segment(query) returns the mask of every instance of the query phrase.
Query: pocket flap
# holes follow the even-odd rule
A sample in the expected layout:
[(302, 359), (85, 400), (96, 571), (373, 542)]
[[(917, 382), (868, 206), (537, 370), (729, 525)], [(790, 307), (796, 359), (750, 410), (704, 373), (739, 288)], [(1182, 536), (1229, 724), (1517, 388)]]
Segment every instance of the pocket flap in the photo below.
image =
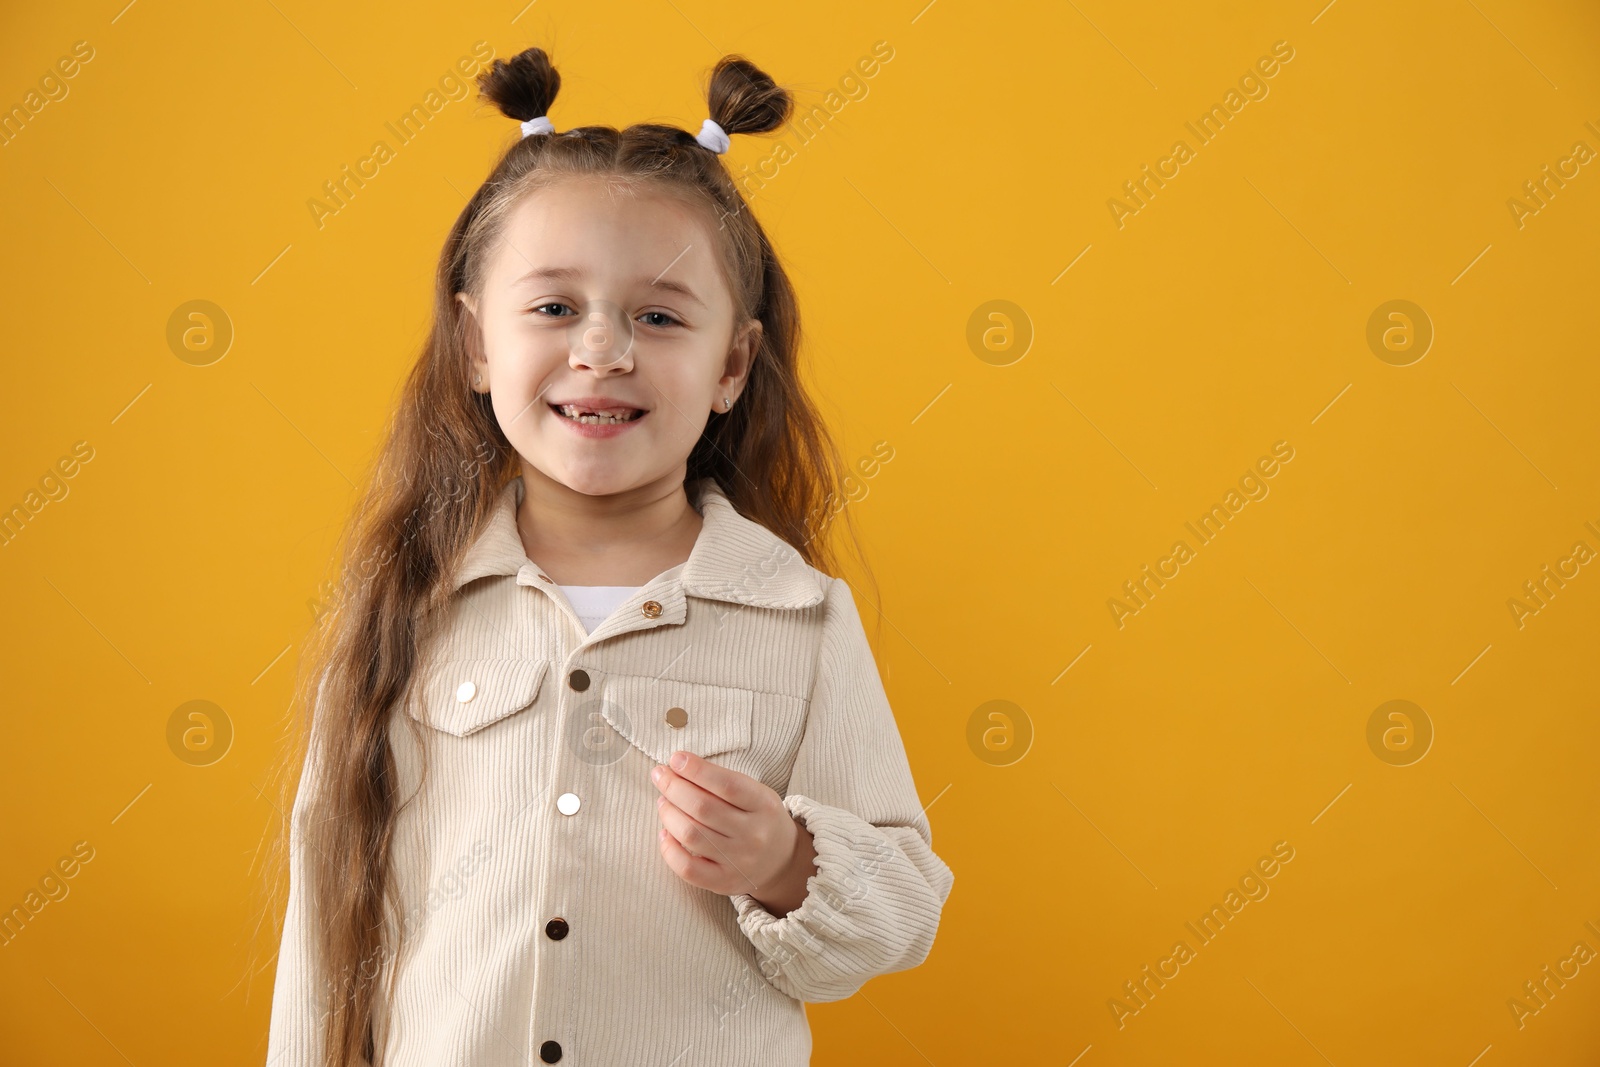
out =
[(754, 693), (746, 689), (662, 679), (646, 676), (612, 675), (603, 679), (600, 710), (616, 731), (657, 763), (666, 763), (674, 751), (682, 749), (705, 758), (750, 747)]
[(457, 736), (467, 736), (532, 704), (537, 697), (550, 662), (542, 659), (463, 658), (446, 660), (431, 668), (423, 681), (420, 701), (412, 701), (410, 705), (413, 717), (433, 727)]

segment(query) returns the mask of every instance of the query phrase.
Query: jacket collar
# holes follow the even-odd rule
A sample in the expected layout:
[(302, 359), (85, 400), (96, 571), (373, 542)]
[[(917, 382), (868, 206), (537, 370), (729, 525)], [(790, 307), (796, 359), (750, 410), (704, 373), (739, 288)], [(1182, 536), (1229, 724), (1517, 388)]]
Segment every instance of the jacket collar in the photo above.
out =
[[(810, 607), (825, 599), (815, 572), (793, 548), (764, 526), (740, 514), (714, 480), (700, 477), (686, 486), (691, 502), (697, 502), (704, 522), (687, 562), (664, 573), (677, 571), (684, 595), (759, 607), (783, 609)], [(501, 491), (489, 523), (465, 555), (451, 578), (453, 592), (479, 578), (496, 575), (519, 576), (520, 584), (531, 584), (539, 569), (527, 556), (516, 525), (516, 512), (525, 494), (523, 478), (518, 474)]]

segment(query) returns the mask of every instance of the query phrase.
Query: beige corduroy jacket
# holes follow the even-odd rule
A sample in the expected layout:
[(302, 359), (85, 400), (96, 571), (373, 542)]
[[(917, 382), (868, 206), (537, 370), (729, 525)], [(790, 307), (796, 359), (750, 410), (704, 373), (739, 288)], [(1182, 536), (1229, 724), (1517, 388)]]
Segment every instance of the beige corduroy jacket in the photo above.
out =
[[(931, 848), (931, 832), (849, 585), (812, 568), (771, 531), (739, 514), (713, 480), (696, 480), (687, 490), (705, 522), (687, 561), (654, 577), (587, 636), (561, 591), (526, 556), (514, 518), (524, 490), (520, 476), (505, 487), (491, 521), (457, 569), (448, 620), (417, 678), (419, 699), (389, 725), (402, 799), (417, 792), (421, 737), (430, 761), (420, 795), (397, 814), (393, 885), (407, 945), (397, 964), (387, 953), (380, 975), (395, 999), (378, 1007), (372, 1032), (382, 1067), (668, 1066), (787, 1067), (809, 1063), (811, 1037), (802, 1003), (848, 998), (872, 976), (916, 966), (929, 952), (954, 875)], [(658, 853), (657, 795), (649, 771), (681, 747), (767, 783), (813, 835), (817, 869), (801, 907), (778, 919), (748, 895), (723, 896), (682, 882)], [(327, 1011), (312, 949), (305, 857), (298, 844), (312, 778), (304, 775), (291, 820), (290, 891), (271, 1014), (267, 1067), (315, 1067)]]

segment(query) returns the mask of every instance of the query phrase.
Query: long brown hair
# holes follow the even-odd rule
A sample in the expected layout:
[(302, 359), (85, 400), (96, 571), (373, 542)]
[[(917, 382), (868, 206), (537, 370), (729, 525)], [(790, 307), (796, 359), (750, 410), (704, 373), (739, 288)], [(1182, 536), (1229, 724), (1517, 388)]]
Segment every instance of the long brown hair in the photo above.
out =
[[(350, 1067), (360, 1056), (377, 1065), (371, 1026), (382, 968), (372, 965), (398, 949), (382, 942), (385, 917), (396, 912), (386, 895), (395, 815), (401, 805), (388, 733), (391, 709), (406, 698), (433, 623), (450, 596), (448, 577), (490, 517), (499, 492), (520, 469), (519, 459), (493, 414), (489, 396), (469, 389), (472, 320), (454, 294), (480, 293), (492, 252), (517, 202), (554, 181), (577, 176), (605, 176), (685, 196), (710, 212), (738, 315), (762, 322), (759, 347), (738, 407), (712, 418), (687, 459), (686, 480), (713, 477), (740, 513), (768, 527), (818, 569), (837, 576), (840, 562), (825, 536), (831, 516), (844, 514), (857, 557), (870, 577), (844, 494), (848, 472), (799, 376), (800, 330), (795, 293), (774, 249), (718, 156), (681, 128), (639, 123), (624, 129), (593, 125), (519, 139), (509, 146), (452, 225), (438, 261), (431, 330), (404, 386), (370, 477), (339, 545), (340, 580), (299, 661), (295, 699), (302, 710), (279, 769), (281, 812), (291, 810), (292, 772), (302, 766), (300, 827), (307, 924), (328, 1015), (323, 1067)], [(707, 93), (710, 117), (729, 134), (769, 132), (787, 121), (791, 95), (746, 59), (727, 55), (713, 69)], [(508, 60), (497, 60), (477, 78), (481, 93), (509, 118), (527, 121), (547, 114), (561, 82), (544, 50), (531, 48)], [(271, 870), (282, 873), (289, 860), (287, 826), (276, 837)]]

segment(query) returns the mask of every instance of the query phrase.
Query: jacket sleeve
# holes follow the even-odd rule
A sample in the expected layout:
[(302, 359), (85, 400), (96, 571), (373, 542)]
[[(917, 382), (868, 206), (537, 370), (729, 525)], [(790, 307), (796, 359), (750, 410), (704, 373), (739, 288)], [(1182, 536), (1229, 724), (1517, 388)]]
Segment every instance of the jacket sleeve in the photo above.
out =
[(320, 713), (323, 682), (318, 681), (317, 712), (313, 717), (312, 733), (290, 817), (289, 840), (289, 891), (275, 978), (266, 1063), (267, 1067), (320, 1067), (327, 1020), (327, 985), (318, 967), (318, 955), (313, 938), (316, 925), (310, 894), (310, 865), (304, 840), (305, 825), (313, 812), (313, 790), (317, 780), (317, 735), (322, 719)]
[(814, 836), (816, 873), (807, 880), (807, 894), (800, 906), (779, 919), (748, 894), (732, 895), (740, 929), (761, 955), (761, 973), (774, 988), (800, 1001), (825, 1002), (848, 998), (873, 976), (918, 966), (931, 951), (942, 907), (953, 885), (953, 872), (931, 849), (931, 830), (916, 791), (903, 744), (848, 583), (832, 578), (826, 591), (823, 634), (806, 727), (791, 774), (784, 807)]

